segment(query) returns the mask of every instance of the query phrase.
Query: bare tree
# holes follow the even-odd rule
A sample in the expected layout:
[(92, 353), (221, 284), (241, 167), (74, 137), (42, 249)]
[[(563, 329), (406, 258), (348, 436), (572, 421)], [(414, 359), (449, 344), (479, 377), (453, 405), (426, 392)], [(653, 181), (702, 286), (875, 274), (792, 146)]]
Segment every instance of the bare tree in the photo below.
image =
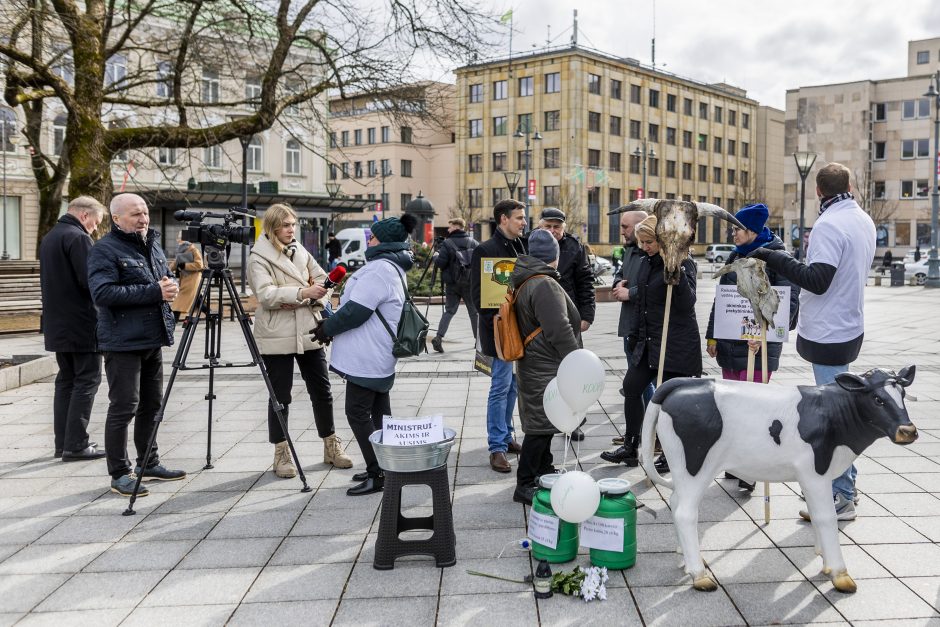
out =
[(854, 174), (855, 179), (852, 189), (853, 194), (860, 207), (869, 215), (876, 226), (884, 224), (890, 220), (898, 210), (900, 204), (898, 200), (888, 200), (885, 196), (883, 187), (876, 189), (876, 184), (871, 178), (869, 171), (864, 169), (855, 169)]
[(581, 198), (579, 187), (577, 184), (566, 181), (561, 184), (559, 191), (558, 207), (566, 216), (566, 231), (577, 237), (587, 243), (586, 231), (583, 229), (586, 225), (586, 218)]
[[(134, 3), (111, 0), (6, 0), (0, 7), (0, 57), (4, 62), (6, 103), (23, 110), (26, 121), (24, 132), (31, 154), (31, 167), (40, 192), (40, 240), (57, 219), (66, 182), (69, 196), (90, 195), (106, 203), (113, 193), (111, 162), (118, 155), (155, 147), (190, 149), (211, 146), (271, 129), (285, 113), (307, 117), (301, 122), (322, 125), (323, 107), (301, 106), (331, 94), (386, 92), (390, 87), (416, 81), (410, 69), (419, 53), (430, 50), (444, 59), (463, 63), (480, 56), (497, 22), (481, 8), (482, 0), (351, 0), (143, 0)], [(64, 139), (54, 152), (44, 149), (43, 128), (51, 108), (63, 108), (67, 119)]]
[(460, 218), (464, 220), (469, 228), (474, 224), (481, 222), (484, 218), (483, 209), (480, 207), (471, 207), (466, 197), (463, 195), (458, 194), (456, 203), (448, 208), (448, 218)]

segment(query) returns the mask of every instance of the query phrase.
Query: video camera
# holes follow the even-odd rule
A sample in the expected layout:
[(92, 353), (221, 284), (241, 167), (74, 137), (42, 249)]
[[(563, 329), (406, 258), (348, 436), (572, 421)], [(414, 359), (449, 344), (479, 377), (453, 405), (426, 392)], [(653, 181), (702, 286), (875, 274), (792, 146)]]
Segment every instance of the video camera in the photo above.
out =
[[(182, 238), (186, 241), (201, 244), (208, 249), (206, 253), (207, 260), (209, 267), (219, 267), (225, 264), (225, 252), (231, 243), (242, 244), (251, 244), (255, 239), (255, 226), (244, 226), (232, 223), (239, 218), (236, 214), (249, 215), (240, 209), (233, 209), (224, 214), (205, 212), (179, 210), (174, 213), (175, 220), (189, 223), (182, 233)], [(207, 219), (222, 219), (222, 224), (203, 222)]]

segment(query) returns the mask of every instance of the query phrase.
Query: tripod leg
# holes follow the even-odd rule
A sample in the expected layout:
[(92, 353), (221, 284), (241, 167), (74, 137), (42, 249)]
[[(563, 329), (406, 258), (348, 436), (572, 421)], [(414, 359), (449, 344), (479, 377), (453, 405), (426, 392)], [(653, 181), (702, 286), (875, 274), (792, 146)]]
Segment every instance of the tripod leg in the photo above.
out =
[[(149, 460), (154, 446), (159, 427), (163, 419), (166, 407), (179, 369), (185, 364), (192, 341), (198, 325), (199, 313), (202, 301), (207, 298), (211, 288), (210, 271), (206, 269), (203, 273), (194, 303), (190, 310), (178, 350), (173, 362), (173, 367), (157, 412), (154, 417), (154, 427), (151, 433), (143, 459), (142, 464), (146, 464)], [(135, 514), (133, 507), (136, 501), (143, 476), (143, 465), (138, 476), (126, 510), (121, 515), (130, 516)]]
[[(205, 347), (205, 356), (209, 364), (209, 379), (208, 392), (204, 398), (208, 401), (207, 416), (207, 438), (206, 463), (203, 468), (205, 470), (214, 468), (212, 461), (212, 452), (213, 403), (216, 398), (214, 391), (214, 369), (218, 365), (221, 352), (221, 329), (223, 301), (221, 276), (217, 275), (209, 289), (210, 299), (206, 303), (206, 317), (207, 321)], [(220, 310), (214, 313), (211, 308), (211, 288), (218, 286), (218, 299)]]
[(260, 355), (260, 351), (249, 327), (250, 323), (249, 318), (237, 296), (230, 269), (226, 269), (223, 276), (223, 280), (232, 299), (233, 307), (237, 308), (237, 316), (253, 361), (257, 364), (260, 370), (268, 392), (270, 401), (286, 439), (290, 451), (298, 471), (298, 476), (302, 482), (301, 492), (309, 492), (313, 489), (308, 485), (304, 471), (297, 454), (285, 420), (282, 412), (283, 406), (276, 399), (275, 392), (264, 363)]

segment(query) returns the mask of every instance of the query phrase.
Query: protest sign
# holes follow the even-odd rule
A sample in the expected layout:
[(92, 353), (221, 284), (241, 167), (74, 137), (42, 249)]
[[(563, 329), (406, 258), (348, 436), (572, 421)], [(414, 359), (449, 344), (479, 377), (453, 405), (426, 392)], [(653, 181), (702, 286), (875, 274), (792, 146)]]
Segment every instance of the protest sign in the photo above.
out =
[[(761, 339), (761, 324), (757, 318), (749, 301), (738, 293), (735, 285), (718, 285), (716, 289), (713, 338), (736, 340)], [(767, 341), (772, 342), (784, 342), (788, 340), (790, 312), (789, 308), (790, 286), (773, 287), (779, 297), (779, 306), (773, 322), (774, 326), (767, 329)]]
[(444, 441), (443, 416), (437, 415), (436, 416), (413, 418), (396, 418), (389, 416), (383, 416), (383, 434), (382, 443), (386, 445), (399, 446), (408, 446), (435, 443)]

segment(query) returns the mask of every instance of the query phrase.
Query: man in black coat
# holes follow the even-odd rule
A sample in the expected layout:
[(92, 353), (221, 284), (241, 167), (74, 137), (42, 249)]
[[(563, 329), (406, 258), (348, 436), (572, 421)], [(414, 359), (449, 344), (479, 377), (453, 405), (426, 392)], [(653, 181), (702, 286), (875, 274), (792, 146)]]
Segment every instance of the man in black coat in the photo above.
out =
[(327, 249), (328, 255), (328, 265), (330, 270), (334, 269), (338, 264), (342, 254), (342, 243), (336, 238), (334, 233), (330, 232), (328, 235)]
[(560, 276), (560, 284), (575, 304), (581, 317), (581, 332), (587, 332), (594, 320), (596, 307), (593, 271), (585, 247), (577, 238), (566, 232), (566, 215), (559, 209), (550, 207), (544, 209), (541, 214), (540, 228), (550, 231), (559, 244), (560, 252), (559, 261), (557, 270)]
[[(144, 199), (134, 194), (120, 194), (111, 200), (112, 229), (93, 248), (88, 258), (88, 283), (98, 314), (97, 336), (99, 349), (104, 353), (110, 403), (105, 424), (105, 444), (112, 491), (125, 496), (132, 494), (138, 472), (147, 480), (178, 480), (187, 476), (184, 471), (167, 469), (160, 464), (155, 442), (149, 459), (143, 460), (163, 394), (162, 347), (173, 344), (174, 317), (169, 305), (178, 293), (178, 286), (172, 278), (163, 252), (157, 242), (159, 233), (149, 228), (149, 211)], [(127, 453), (127, 428), (131, 420), (135, 421), (134, 440), (137, 451), (137, 466), (132, 468)], [(142, 485), (138, 497), (149, 493)]]
[(104, 456), (95, 443), (90, 443), (87, 430), (94, 401), (101, 379), (101, 358), (97, 351), (95, 332), (96, 314), (87, 283), (87, 256), (94, 243), (89, 234), (95, 231), (103, 218), (105, 207), (93, 197), (81, 196), (70, 201), (67, 211), (41, 241), (39, 252), (43, 313), (42, 324), (46, 351), (55, 352), (59, 369), (56, 377), (53, 412), (54, 424), (55, 456), (67, 461), (94, 460)]
[(434, 260), (435, 265), (442, 270), (442, 281), (445, 291), (444, 313), (438, 325), (438, 330), (431, 342), (435, 351), (444, 352), (442, 342), (451, 321), (458, 309), (461, 299), (465, 303), (471, 323), (471, 329), (475, 339), (477, 334), (476, 323), (477, 312), (470, 294), (470, 281), (473, 250), (480, 244), (465, 231), (466, 223), (462, 218), (454, 218), (449, 220), (448, 236), (441, 244)]
[(513, 438), (513, 424), (512, 417), (516, 401), (517, 390), (512, 363), (503, 361), (497, 358), (493, 333), (493, 319), (499, 307), (481, 308), (481, 277), (483, 269), (483, 258), (513, 259), (527, 252), (526, 243), (523, 234), (526, 224), (524, 203), (506, 198), (494, 206), (493, 215), (496, 227), (491, 238), (474, 249), (471, 265), (471, 294), (474, 306), (478, 312), (478, 344), (482, 353), (493, 359), (487, 409), (487, 429), (491, 468), (498, 472), (509, 473), (511, 469), (506, 452), (520, 453), (521, 447)]

